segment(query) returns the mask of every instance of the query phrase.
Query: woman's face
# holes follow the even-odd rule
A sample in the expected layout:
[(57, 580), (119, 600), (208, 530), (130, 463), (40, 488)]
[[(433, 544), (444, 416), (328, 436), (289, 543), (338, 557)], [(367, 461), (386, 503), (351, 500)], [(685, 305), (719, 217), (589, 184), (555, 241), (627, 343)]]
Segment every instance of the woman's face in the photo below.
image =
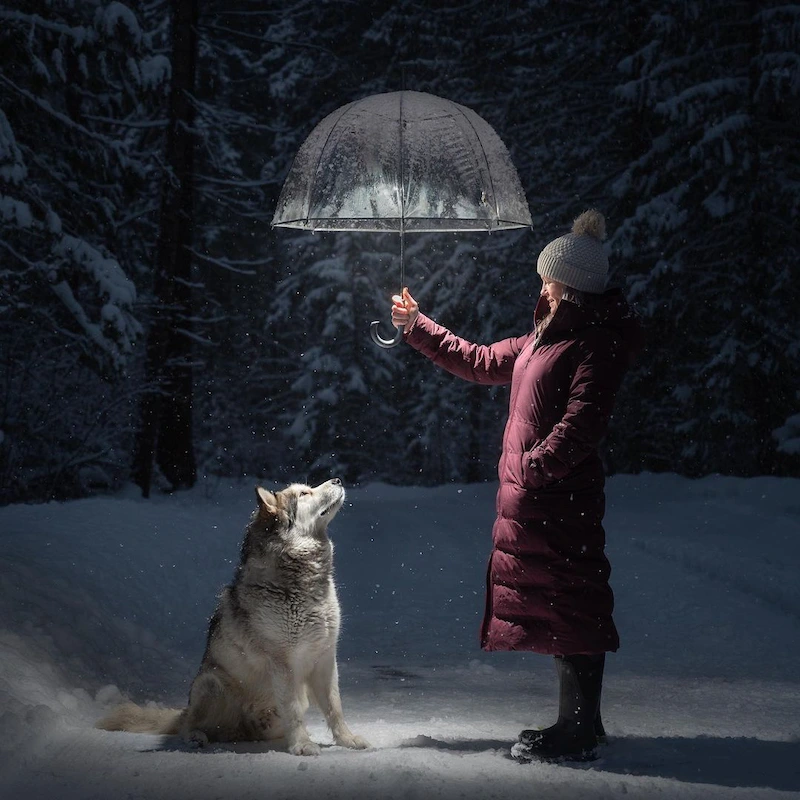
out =
[(554, 313), (560, 302), (563, 296), (564, 284), (558, 282), (548, 277), (542, 276), (542, 288), (539, 294), (547, 299), (549, 307), (551, 313)]

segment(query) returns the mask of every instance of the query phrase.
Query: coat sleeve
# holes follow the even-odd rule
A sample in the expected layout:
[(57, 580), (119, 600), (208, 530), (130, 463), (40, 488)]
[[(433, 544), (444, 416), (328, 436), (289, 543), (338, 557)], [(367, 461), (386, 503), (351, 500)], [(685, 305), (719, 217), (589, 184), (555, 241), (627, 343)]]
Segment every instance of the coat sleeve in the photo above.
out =
[(447, 329), (420, 313), (411, 329), (404, 334), (405, 341), (436, 364), (452, 374), (469, 381), (487, 385), (510, 384), (516, 358), (530, 335), (506, 339), (490, 345), (477, 345), (457, 336)]
[(607, 430), (617, 392), (629, 365), (629, 356), (618, 337), (610, 336), (605, 340), (581, 346), (565, 412), (550, 434), (523, 457), (523, 474), (525, 483), (533, 488), (540, 488), (563, 478), (598, 447)]

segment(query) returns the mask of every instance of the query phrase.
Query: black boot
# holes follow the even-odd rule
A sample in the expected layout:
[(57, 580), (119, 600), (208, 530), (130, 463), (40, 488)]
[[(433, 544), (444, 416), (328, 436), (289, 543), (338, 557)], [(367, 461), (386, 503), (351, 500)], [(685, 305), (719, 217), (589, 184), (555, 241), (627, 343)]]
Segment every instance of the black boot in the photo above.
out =
[(599, 733), (605, 734), (599, 714), (599, 705), (602, 685), (605, 654), (555, 657), (560, 683), (558, 720), (554, 726), (541, 730), (525, 730), (520, 733), (518, 742), (512, 748), (512, 756), (520, 761), (543, 760), (560, 760), (587, 761), (595, 759)]

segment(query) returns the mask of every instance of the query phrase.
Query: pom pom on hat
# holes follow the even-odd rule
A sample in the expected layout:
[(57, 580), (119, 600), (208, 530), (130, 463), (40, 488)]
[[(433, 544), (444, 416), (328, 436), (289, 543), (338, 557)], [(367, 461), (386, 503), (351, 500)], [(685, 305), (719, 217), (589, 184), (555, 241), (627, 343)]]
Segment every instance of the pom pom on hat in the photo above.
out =
[(605, 219), (602, 213), (593, 209), (585, 211), (576, 218), (572, 227), (572, 233), (576, 235), (588, 235), (593, 236), (602, 242), (606, 237)]
[(602, 213), (594, 209), (590, 209), (579, 215), (574, 221), (571, 232), (550, 242), (542, 251), (538, 258), (537, 267), (538, 274), (559, 282), (574, 289), (591, 293), (601, 293), (605, 290), (608, 274), (608, 261), (602, 243), (606, 236), (605, 219)]

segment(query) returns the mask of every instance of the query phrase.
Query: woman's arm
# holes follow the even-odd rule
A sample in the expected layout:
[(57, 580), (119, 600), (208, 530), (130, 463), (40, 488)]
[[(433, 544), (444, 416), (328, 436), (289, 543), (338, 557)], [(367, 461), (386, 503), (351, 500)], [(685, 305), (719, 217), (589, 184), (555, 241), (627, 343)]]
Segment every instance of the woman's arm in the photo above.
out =
[(415, 320), (404, 334), (405, 341), (436, 364), (452, 374), (469, 381), (489, 385), (510, 384), (514, 365), (519, 353), (531, 335), (506, 339), (490, 345), (477, 345), (458, 336), (419, 312)]
[(466, 380), (483, 384), (510, 384), (515, 359), (530, 336), (507, 339), (491, 345), (477, 345), (459, 337), (420, 313), (418, 304), (404, 286), (402, 294), (392, 296), (392, 321), (395, 326), (403, 328), (405, 341), (439, 366), (451, 373)]

